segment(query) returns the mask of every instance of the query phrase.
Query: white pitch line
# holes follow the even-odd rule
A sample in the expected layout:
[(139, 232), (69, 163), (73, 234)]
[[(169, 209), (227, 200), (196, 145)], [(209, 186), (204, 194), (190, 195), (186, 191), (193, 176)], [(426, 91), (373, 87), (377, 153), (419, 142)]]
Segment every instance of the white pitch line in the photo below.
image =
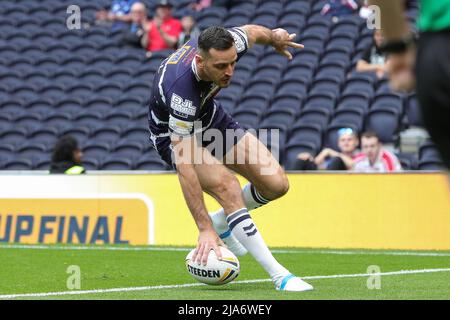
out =
[[(310, 249), (298, 249), (294, 250), (284, 249), (274, 249), (270, 252), (277, 254), (283, 253), (292, 254), (325, 254), (348, 255), (380, 255), (403, 256), (420, 256), (443, 257), (450, 257), (450, 253), (446, 252), (428, 252), (406, 251), (378, 251), (344, 250)], [(49, 250), (89, 250), (112, 251), (169, 251), (188, 252), (194, 248), (182, 247), (155, 247), (151, 246), (147, 247), (123, 247), (101, 246), (65, 246), (43, 245), (0, 245), (0, 249), (26, 249)]]
[[(93, 294), (98, 294), (120, 292), (129, 292), (142, 291), (166, 289), (172, 289), (205, 286), (207, 285), (200, 283), (189, 283), (191, 284), (171, 285), (145, 286), (141, 287), (128, 287), (120, 288), (100, 289), (77, 291), (46, 292), (42, 293), (7, 294), (0, 296), (0, 300), (5, 299), (28, 298), (48, 297), (57, 296)], [(344, 278), (364, 277), (373, 276), (383, 276), (402, 275), (443, 272), (450, 272), (450, 268), (438, 268), (434, 269), (403, 270), (397, 271), (379, 273), (350, 274), (311, 276), (302, 277), (302, 279), (309, 280)], [(233, 282), (229, 284), (245, 284), (266, 282), (270, 282), (270, 279), (256, 279), (252, 280), (245, 280)]]

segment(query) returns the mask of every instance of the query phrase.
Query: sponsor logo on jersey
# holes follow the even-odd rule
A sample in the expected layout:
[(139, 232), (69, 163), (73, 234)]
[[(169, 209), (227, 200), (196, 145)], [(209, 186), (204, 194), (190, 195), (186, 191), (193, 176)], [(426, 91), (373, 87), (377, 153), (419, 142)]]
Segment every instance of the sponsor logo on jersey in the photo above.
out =
[(196, 108), (192, 105), (192, 101), (186, 99), (184, 100), (179, 96), (177, 94), (173, 93), (171, 99), (171, 107), (173, 110), (175, 115), (176, 115), (183, 118), (187, 118), (190, 116), (195, 116), (196, 110)]

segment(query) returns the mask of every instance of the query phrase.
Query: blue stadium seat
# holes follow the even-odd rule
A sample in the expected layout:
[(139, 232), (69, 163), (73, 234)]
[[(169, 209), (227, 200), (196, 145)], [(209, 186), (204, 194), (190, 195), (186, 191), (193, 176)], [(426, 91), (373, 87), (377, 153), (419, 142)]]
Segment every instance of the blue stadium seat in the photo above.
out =
[(233, 115), (233, 119), (246, 128), (251, 128), (256, 129), (258, 126), (260, 120), (261, 114), (261, 112), (257, 110), (253, 110), (251, 109), (247, 110), (243, 109), (244, 110), (239, 110), (235, 111)]
[(291, 130), (289, 138), (289, 142), (307, 142), (313, 144), (317, 150), (321, 148), (322, 142), (322, 129), (319, 124), (307, 123), (300, 123), (293, 126)]
[(435, 145), (432, 141), (428, 140), (420, 146), (419, 150), (418, 157), (420, 161), (441, 162), (442, 162), (442, 159), (440, 154)]
[(133, 162), (129, 157), (125, 156), (111, 155), (112, 156), (105, 157), (102, 162), (100, 169), (103, 170), (132, 170), (133, 166)]
[(348, 110), (362, 110), (365, 114), (368, 112), (369, 108), (369, 97), (366, 92), (362, 91), (358, 92), (345, 93), (341, 96), (338, 104), (336, 109), (339, 110), (343, 109)]
[(309, 83), (312, 79), (315, 68), (314, 67), (311, 63), (298, 61), (292, 61), (294, 62), (288, 64), (283, 75), (283, 79), (297, 79), (302, 81), (306, 83)]
[(39, 123), (43, 120), (43, 116), (38, 113), (36, 113), (24, 111), (24, 112), (17, 115), (14, 120), (14, 124), (16, 125), (25, 127)]
[(350, 124), (357, 129), (358, 132), (361, 132), (363, 130), (364, 122), (364, 111), (359, 109), (349, 109), (351, 110), (344, 109), (340, 109), (342, 110), (337, 110), (334, 115), (331, 124)]
[(134, 125), (124, 129), (122, 133), (121, 137), (129, 140), (142, 141), (148, 141), (149, 137), (149, 131), (148, 127), (144, 122), (143, 125), (137, 126), (135, 123)]
[(419, 103), (415, 94), (411, 94), (406, 101), (407, 105), (406, 104), (406, 109), (408, 120), (409, 125), (412, 126), (423, 127), (423, 121), (421, 109)]
[(84, 158), (83, 156), (82, 164), (86, 171), (93, 170), (99, 170), (100, 168), (101, 163), (101, 159), (99, 159), (92, 157), (85, 156)]
[(332, 95), (337, 98), (340, 94), (341, 88), (341, 80), (338, 76), (334, 75), (329, 75), (325, 74), (321, 76), (320, 75), (316, 75), (315, 80), (313, 81), (311, 90), (309, 92), (310, 94), (314, 94), (327, 93)]
[(120, 137), (122, 129), (121, 128), (117, 126), (112, 126), (106, 125), (104, 126), (99, 126), (98, 128), (94, 128), (91, 132), (90, 134), (91, 138), (92, 138), (98, 141), (106, 141), (110, 142), (117, 141)]
[(271, 124), (274, 125), (280, 125), (284, 124), (285, 125), (289, 128), (298, 113), (291, 109), (287, 108), (282, 108), (284, 109), (276, 109), (268, 110), (266, 114), (263, 116), (261, 125), (266, 126)]
[(318, 93), (311, 93), (306, 100), (303, 108), (304, 110), (320, 108), (327, 108), (330, 112), (331, 113), (333, 112), (336, 101), (336, 99), (333, 93), (329, 92), (327, 92), (327, 90), (322, 91), (324, 92)]
[(61, 112), (59, 109), (58, 111), (47, 114), (44, 119), (41, 120), (45, 121), (46, 125), (60, 128), (68, 126), (72, 124), (73, 123), (72, 119), (72, 115), (69, 113)]
[(300, 117), (296, 120), (296, 124), (310, 124), (308, 123), (314, 124), (318, 124), (323, 131), (326, 128), (328, 124), (330, 119), (331, 113), (330, 109), (322, 107), (316, 106), (313, 108), (306, 109), (301, 112)]
[(403, 113), (403, 105), (401, 97), (397, 94), (393, 93), (384, 93), (376, 95), (370, 107), (371, 110), (377, 110), (382, 109), (380, 110), (389, 109), (396, 109), (399, 113)]
[(115, 143), (112, 149), (112, 151), (114, 155), (120, 155), (124, 156), (129, 155), (133, 155), (142, 154), (147, 148), (147, 144), (146, 144), (141, 141), (136, 141), (125, 139), (121, 139)]
[(56, 141), (59, 131), (56, 127), (44, 125), (43, 125), (39, 128), (35, 128), (29, 135), (29, 137), (30, 141), (43, 142), (47, 143), (47, 145), (52, 143)]
[(128, 94), (143, 97), (147, 96), (151, 90), (151, 84), (146, 82), (134, 81), (126, 86), (124, 89), (127, 93)]
[(270, 105), (270, 110), (279, 110), (289, 109), (293, 110), (295, 114), (299, 113), (302, 107), (302, 98), (301, 94), (296, 91), (292, 91), (290, 92), (282, 93), (277, 93), (273, 99), (272, 103)]
[(4, 143), (18, 144), (21, 143), (26, 140), (26, 139), (28, 132), (25, 128), (21, 127), (11, 126), (6, 128), (5, 129), (4, 127), (0, 133), (0, 140)]
[(374, 109), (370, 110), (367, 119), (366, 126), (367, 130), (376, 132), (382, 143), (393, 143), (395, 140), (399, 130), (400, 122), (400, 113), (396, 109), (388, 108), (383, 109)]
[(277, 87), (276, 94), (281, 96), (286, 95), (296, 94), (302, 97), (308, 96), (307, 95), (309, 85), (309, 81), (305, 80), (306, 76), (302, 77), (296, 77), (296, 72), (292, 72), (294, 73), (284, 75), (283, 79)]
[(168, 169), (168, 165), (156, 154), (153, 152), (148, 152), (143, 154), (140, 158), (135, 161), (134, 165), (134, 169), (139, 170), (145, 170), (164, 171)]
[(5, 170), (30, 170), (33, 168), (33, 164), (31, 160), (27, 159), (22, 159), (14, 158), (16, 159), (11, 159), (6, 161), (1, 164), (2, 169)]
[(99, 159), (101, 159), (109, 154), (111, 148), (109, 143), (105, 141), (92, 140), (88, 140), (83, 144), (82, 149), (85, 156), (94, 158)]
[(250, 110), (254, 110), (260, 112), (264, 112), (267, 108), (269, 101), (269, 97), (266, 95), (250, 93), (245, 95), (244, 95), (241, 100), (237, 105), (236, 110), (243, 110), (247, 111)]
[(259, 77), (257, 76), (251, 80), (245, 90), (249, 92), (257, 93), (261, 92), (266, 94), (268, 93), (273, 94), (277, 80), (273, 78), (263, 77)]
[(82, 144), (88, 139), (90, 135), (90, 131), (88, 127), (84, 127), (72, 126), (74, 127), (65, 128), (60, 131), (61, 136), (62, 135), (70, 135), (74, 137), (81, 144)]
[(37, 143), (33, 141), (26, 141), (18, 146), (15, 150), (16, 155), (20, 157), (21, 158), (28, 158), (28, 159), (40, 157), (47, 155), (48, 155), (48, 150), (46, 144), (42, 143)]

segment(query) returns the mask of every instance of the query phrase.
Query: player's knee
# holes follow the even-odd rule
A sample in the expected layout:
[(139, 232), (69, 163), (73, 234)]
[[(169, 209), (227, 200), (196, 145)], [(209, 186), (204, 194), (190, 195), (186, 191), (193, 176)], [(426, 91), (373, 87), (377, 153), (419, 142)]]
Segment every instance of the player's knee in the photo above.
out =
[(289, 182), (286, 175), (283, 173), (280, 174), (273, 178), (273, 180), (270, 188), (263, 193), (263, 195), (266, 199), (270, 200), (274, 200), (279, 198), (283, 196), (288, 192), (289, 188)]
[(216, 198), (219, 202), (234, 203), (239, 202), (242, 197), (241, 192), (241, 188), (239, 182), (235, 176), (231, 174), (227, 174), (220, 177), (222, 178), (217, 182), (213, 192), (214, 192)]

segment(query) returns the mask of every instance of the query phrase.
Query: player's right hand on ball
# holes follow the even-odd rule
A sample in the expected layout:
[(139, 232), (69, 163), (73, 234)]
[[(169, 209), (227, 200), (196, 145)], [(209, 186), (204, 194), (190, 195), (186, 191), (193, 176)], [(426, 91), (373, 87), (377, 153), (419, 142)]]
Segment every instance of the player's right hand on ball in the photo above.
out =
[(198, 244), (196, 249), (193, 255), (192, 260), (196, 262), (197, 264), (201, 264), (206, 265), (207, 263), (209, 253), (212, 248), (215, 252), (217, 257), (220, 261), (222, 258), (221, 251), (219, 246), (224, 246), (223, 242), (218, 236), (216, 232), (212, 229), (208, 229), (200, 232), (198, 240)]

